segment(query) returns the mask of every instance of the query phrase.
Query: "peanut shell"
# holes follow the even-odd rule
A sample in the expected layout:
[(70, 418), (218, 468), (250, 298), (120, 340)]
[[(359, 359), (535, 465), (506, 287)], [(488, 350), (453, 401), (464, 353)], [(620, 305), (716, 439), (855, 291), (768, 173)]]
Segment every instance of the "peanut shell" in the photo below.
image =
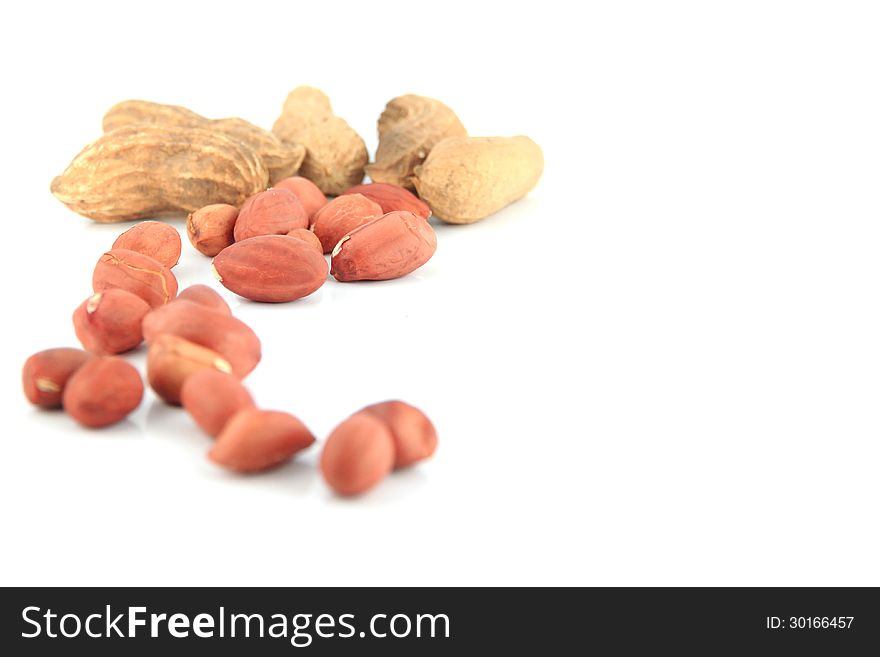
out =
[(99, 222), (111, 222), (190, 213), (213, 202), (240, 206), (246, 198), (268, 186), (268, 173), (261, 159), (252, 148), (221, 133), (201, 127), (138, 124), (123, 126), (110, 131), (84, 148), (51, 186), (52, 193), (73, 211)]
[(413, 188), (412, 178), (415, 167), (422, 163), (436, 144), (449, 137), (462, 137), (467, 135), (465, 128), (452, 110), (440, 101), (417, 95), (405, 95), (390, 100), (378, 121), (379, 144), (376, 153), (376, 161), (365, 168), (373, 182), (394, 184), (409, 189)]
[(248, 146), (258, 154), (268, 171), (270, 184), (296, 174), (300, 167), (305, 156), (305, 148), (299, 144), (282, 142), (276, 135), (239, 118), (209, 119), (183, 107), (138, 100), (129, 100), (117, 104), (106, 113), (103, 120), (103, 127), (105, 132), (124, 126), (135, 124), (151, 124), (161, 126), (191, 126), (205, 128), (225, 135)]
[(420, 196), (440, 219), (448, 223), (463, 224), (473, 223), (488, 216), (526, 195), (537, 183), (543, 171), (543, 156), (540, 147), (527, 136), (507, 137), (450, 138), (436, 145), (423, 164), (415, 169), (414, 184)]
[(299, 175), (309, 178), (324, 194), (337, 195), (349, 187), (362, 181), (368, 157), (366, 146), (362, 138), (342, 119), (334, 115), (328, 97), (318, 89), (302, 86), (293, 90), (287, 97), (280, 116), (271, 130), (284, 141), (302, 144), (307, 150)]

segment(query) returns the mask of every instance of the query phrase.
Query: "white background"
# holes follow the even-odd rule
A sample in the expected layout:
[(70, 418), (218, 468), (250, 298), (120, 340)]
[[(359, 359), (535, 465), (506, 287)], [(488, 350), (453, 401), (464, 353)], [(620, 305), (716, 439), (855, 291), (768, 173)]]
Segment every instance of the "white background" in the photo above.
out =
[[(2, 5), (2, 273), (3, 293), (0, 583), (7, 584), (329, 584), (880, 585), (878, 514), (880, 354), (878, 184), (880, 180), (880, 24), (873, 3), (760, 2), (468, 3), (154, 3), (6, 3)], [(29, 353), (75, 342), (69, 314), (89, 294), (92, 265), (125, 226), (99, 226), (66, 210), (48, 191), (49, 182), (99, 130), (103, 111), (127, 97), (182, 104), (209, 116), (240, 116), (270, 128), (288, 91), (299, 84), (319, 85), (374, 150), (376, 119), (388, 99), (410, 91), (444, 99), (475, 135), (529, 134), (544, 147), (547, 165), (542, 183), (527, 199), (473, 227), (436, 226), (440, 248), (429, 264), (407, 279), (382, 284), (327, 284), (309, 299), (271, 307), (227, 298), (264, 341), (264, 360), (247, 382), (261, 405), (294, 411), (323, 439), (336, 423), (364, 404), (397, 396), (423, 407), (437, 423), (441, 444), (434, 460), (394, 477), (360, 500), (338, 500), (328, 492), (316, 470), (319, 445), (289, 466), (262, 476), (231, 477), (204, 459), (210, 445), (181, 412), (148, 398), (128, 422), (103, 431), (84, 431), (62, 414), (33, 411), (20, 394), (20, 367)], [(182, 286), (211, 280), (208, 261), (186, 246), (177, 273)]]

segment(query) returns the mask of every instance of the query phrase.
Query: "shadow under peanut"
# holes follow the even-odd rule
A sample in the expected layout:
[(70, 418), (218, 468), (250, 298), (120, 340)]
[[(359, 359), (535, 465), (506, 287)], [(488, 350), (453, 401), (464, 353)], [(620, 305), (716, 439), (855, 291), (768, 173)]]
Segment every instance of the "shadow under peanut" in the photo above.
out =
[(48, 433), (62, 432), (67, 436), (72, 430), (77, 432), (84, 438), (95, 438), (115, 440), (136, 439), (145, 437), (141, 427), (129, 417), (113, 424), (102, 427), (83, 427), (61, 409), (53, 409), (31, 408), (31, 416), (38, 417), (41, 424), (41, 431)]
[[(315, 486), (320, 484), (317, 470), (313, 464), (305, 461), (302, 457), (297, 457), (274, 468), (258, 473), (240, 474), (225, 470), (211, 463), (214, 479), (221, 480), (230, 485), (243, 486), (250, 490), (263, 489), (298, 497), (304, 496)], [(207, 459), (207, 449), (203, 458)]]
[(205, 454), (212, 444), (212, 439), (200, 430), (181, 407), (168, 405), (154, 398), (147, 403), (149, 404), (144, 421), (146, 429), (150, 437), (164, 441), (171, 441), (188, 449)]
[(345, 506), (352, 505), (360, 507), (383, 507), (395, 504), (407, 498), (418, 494), (420, 489), (426, 486), (429, 478), (426, 472), (421, 469), (419, 465), (414, 466), (397, 471), (391, 473), (375, 487), (358, 496), (344, 497), (335, 494), (321, 479), (322, 495), (326, 503), (332, 506), (340, 505)]
[(174, 444), (187, 453), (185, 458), (200, 459), (203, 465), (197, 469), (213, 481), (220, 481), (227, 485), (246, 487), (247, 491), (263, 490), (294, 497), (303, 497), (316, 490), (329, 505), (386, 506), (418, 493), (419, 489), (427, 484), (428, 477), (419, 464), (390, 474), (372, 490), (354, 497), (339, 497), (324, 482), (319, 469), (320, 452), (324, 444), (317, 442), (287, 462), (263, 472), (243, 474), (228, 471), (212, 463), (207, 456), (213, 444), (213, 439), (202, 432), (192, 421), (182, 408), (168, 405), (153, 399), (149, 403), (145, 419), (145, 427), (149, 437)]

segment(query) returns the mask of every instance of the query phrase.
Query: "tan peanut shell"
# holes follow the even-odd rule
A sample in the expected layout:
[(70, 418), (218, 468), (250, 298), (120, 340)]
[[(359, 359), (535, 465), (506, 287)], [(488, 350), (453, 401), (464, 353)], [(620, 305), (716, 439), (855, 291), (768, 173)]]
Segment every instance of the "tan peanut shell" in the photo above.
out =
[(342, 119), (334, 115), (328, 97), (318, 89), (302, 86), (295, 89), (288, 95), (280, 115), (271, 130), (284, 141), (303, 144), (306, 149), (306, 154), (299, 174), (315, 183), (324, 194), (337, 195), (349, 187), (362, 181), (368, 157), (366, 146), (362, 138)]
[(283, 302), (295, 300), (315, 292), (326, 280), (328, 269), (324, 256), (312, 245), (300, 239), (284, 235), (265, 235), (251, 238), (237, 243), (227, 248), (214, 258), (213, 267), (215, 275), (224, 287), (247, 299), (263, 302)]
[(119, 354), (135, 348), (143, 341), (142, 320), (151, 309), (148, 303), (135, 294), (119, 288), (112, 288), (93, 295), (83, 302), (75, 311), (72, 318), (76, 335), (85, 349), (99, 355)]
[(81, 366), (69, 379), (63, 391), (63, 407), (67, 413), (83, 426), (96, 428), (110, 425), (123, 419), (139, 405), (143, 397), (144, 387), (137, 369), (119, 356), (94, 357)]
[(213, 204), (200, 208), (187, 216), (187, 235), (190, 242), (200, 253), (213, 257), (225, 248), (235, 242), (234, 229), (239, 212), (237, 207), (226, 204)]
[(427, 262), (435, 253), (437, 244), (436, 235), (428, 222), (407, 211), (394, 211), (357, 228), (341, 239), (333, 250), (331, 274), (340, 282), (363, 280), (387, 280), (397, 278), (410, 273)]
[(431, 208), (434, 214), (447, 223), (466, 224), (475, 222), (488, 216), (524, 196), (535, 187), (543, 172), (543, 155), (539, 146), (527, 136), (491, 137), (451, 138), (437, 144), (423, 164), (415, 168), (414, 183), (419, 195)]
[(188, 377), (204, 369), (210, 369), (229, 374), (232, 370), (230, 363), (219, 354), (212, 350), (175, 335), (169, 334), (161, 334), (150, 345), (147, 357), (147, 380), (160, 399), (170, 404), (179, 404), (182, 386)]
[(353, 230), (382, 216), (383, 212), (380, 205), (361, 194), (347, 194), (338, 197), (331, 201), (317, 212), (313, 218), (312, 230), (322, 245), (324, 253), (330, 253), (339, 241)]
[(268, 170), (270, 184), (296, 174), (300, 167), (305, 156), (305, 148), (299, 144), (281, 141), (277, 136), (270, 132), (239, 118), (209, 119), (181, 106), (169, 105), (139, 100), (127, 100), (114, 106), (104, 115), (103, 126), (105, 132), (124, 126), (135, 124), (149, 124), (163, 126), (192, 126), (206, 128), (223, 134), (250, 147), (258, 154)]
[(102, 122), (104, 133), (120, 127), (139, 124), (149, 124), (179, 126), (187, 126), (196, 125), (209, 120), (199, 114), (184, 107), (139, 100), (127, 100), (116, 104), (105, 113)]
[(316, 440), (308, 428), (296, 417), (285, 412), (253, 409), (244, 409), (229, 420), (218, 436), (209, 456), (214, 463), (236, 472), (247, 473), (262, 471), (277, 466), (293, 457), (296, 453), (310, 446)]
[(416, 166), (422, 163), (436, 144), (449, 137), (462, 137), (467, 135), (465, 128), (452, 110), (440, 101), (427, 97), (409, 94), (395, 98), (388, 102), (378, 121), (379, 144), (376, 153), (376, 161), (366, 166), (366, 172), (374, 182), (394, 184), (409, 189), (413, 188), (412, 177)]
[(139, 296), (153, 308), (167, 303), (177, 295), (177, 279), (167, 267), (149, 256), (133, 251), (122, 249), (113, 249), (103, 254), (96, 265), (93, 274), (93, 291), (98, 293), (115, 288), (123, 289)]
[(228, 421), (241, 410), (254, 407), (253, 399), (248, 391), (234, 375), (221, 372), (212, 368), (201, 370), (187, 377), (182, 386), (180, 393), (181, 404), (198, 426), (210, 436), (215, 437), (222, 431)]
[(240, 118), (215, 119), (210, 123), (210, 127), (216, 130), (220, 130), (232, 138), (237, 139), (250, 146), (259, 154), (269, 172), (269, 184), (288, 178), (298, 173), (305, 158), (306, 150), (302, 144), (282, 140), (273, 133), (258, 127)]
[(91, 358), (90, 354), (80, 349), (72, 348), (54, 348), (38, 352), (27, 359), (22, 370), (22, 381), (24, 393), (30, 403), (43, 408), (56, 408), (61, 406), (64, 387), (72, 374)]
[(106, 133), (81, 151), (62, 174), (53, 180), (50, 190), (60, 201), (76, 212), (99, 222), (109, 222), (188, 213), (212, 203), (242, 204), (246, 198), (268, 186), (268, 173), (261, 159), (251, 147), (213, 130), (201, 127), (139, 124), (119, 127)]
[(143, 221), (122, 233), (113, 244), (112, 249), (125, 249), (138, 252), (153, 258), (169, 268), (173, 268), (178, 263), (181, 253), (181, 240), (178, 231), (169, 224), (157, 221)]
[(235, 375), (242, 379), (255, 368), (261, 357), (261, 344), (259, 339), (250, 327), (234, 317), (224, 315), (206, 306), (186, 300), (177, 300), (152, 311), (143, 320), (142, 327), (145, 341), (150, 344), (162, 334), (173, 334), (213, 350), (229, 362)]

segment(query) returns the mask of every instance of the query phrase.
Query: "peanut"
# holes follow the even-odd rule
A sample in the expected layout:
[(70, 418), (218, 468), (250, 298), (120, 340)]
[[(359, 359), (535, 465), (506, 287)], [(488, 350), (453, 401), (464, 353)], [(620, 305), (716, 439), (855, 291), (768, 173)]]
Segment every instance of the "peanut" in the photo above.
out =
[(317, 212), (314, 218), (312, 229), (322, 245), (324, 253), (330, 253), (341, 239), (355, 229), (382, 216), (383, 212), (380, 205), (360, 194), (351, 194), (337, 197)]
[(111, 425), (123, 419), (140, 405), (144, 390), (143, 383), (137, 370), (122, 358), (115, 356), (94, 357), (81, 366), (69, 379), (63, 391), (63, 407), (67, 413), (83, 426), (96, 428)]
[(225, 203), (238, 206), (248, 197), (265, 188), (268, 183), (268, 173), (261, 159), (251, 147), (212, 130), (200, 127), (136, 124), (113, 129), (83, 149), (62, 174), (54, 179), (51, 186), (52, 193), (73, 211), (99, 222), (112, 222), (192, 212), (211, 203)]
[(385, 280), (397, 278), (410, 273), (427, 262), (436, 250), (436, 236), (429, 223), (407, 211), (395, 211), (387, 214), (354, 230), (340, 240), (333, 250), (331, 274), (340, 282), (363, 280)]
[(212, 204), (201, 208), (188, 215), (187, 222), (187, 234), (190, 242), (200, 253), (212, 257), (216, 255), (225, 248), (235, 242), (234, 233), (234, 228), (239, 212), (237, 207), (226, 204)]
[(420, 196), (440, 219), (448, 223), (463, 224), (472, 223), (484, 218), (526, 195), (537, 183), (543, 171), (543, 155), (539, 146), (528, 137), (518, 136), (507, 138), (497, 137), (451, 138), (437, 144), (423, 164), (415, 169), (414, 184)]
[(214, 290), (208, 286), (203, 284), (196, 284), (183, 289), (177, 296), (176, 300), (186, 300), (198, 304), (227, 316), (231, 316), (231, 311), (225, 300)]
[(454, 112), (444, 104), (434, 99), (415, 95), (406, 95), (390, 100), (378, 121), (379, 144), (376, 153), (376, 161), (366, 167), (366, 172), (374, 182), (395, 184), (408, 189), (413, 188), (412, 178), (415, 167), (422, 163), (434, 146), (445, 138), (466, 136), (467, 132)]
[(170, 269), (178, 263), (181, 253), (181, 241), (179, 233), (173, 226), (157, 221), (144, 221), (122, 233), (113, 244), (112, 249), (126, 249), (150, 256)]
[(347, 194), (360, 194), (373, 201), (381, 207), (383, 214), (404, 209), (427, 220), (431, 215), (431, 211), (428, 205), (406, 189), (397, 185), (385, 183), (371, 183), (356, 185), (343, 192)]
[(181, 387), (189, 376), (202, 370), (212, 368), (217, 371), (228, 374), (232, 371), (230, 363), (212, 350), (171, 334), (164, 334), (158, 336), (150, 345), (147, 358), (147, 378), (151, 387), (162, 400), (170, 404), (180, 404)]
[(395, 400), (371, 405), (364, 408), (361, 412), (369, 414), (381, 420), (388, 428), (394, 441), (395, 449), (395, 469), (403, 468), (432, 456), (437, 446), (437, 435), (434, 427), (430, 420), (422, 411), (404, 402)]
[(253, 237), (267, 235), (283, 235), (295, 228), (307, 228), (309, 224), (308, 215), (296, 196), (287, 189), (270, 189), (250, 197), (243, 205), (240, 210), (234, 226), (234, 237), (237, 242)]
[(167, 267), (150, 257), (136, 252), (123, 249), (115, 249), (105, 253), (99, 260), (93, 272), (93, 290), (97, 293), (116, 288), (128, 291), (140, 297), (154, 308), (165, 304), (177, 295), (177, 280)]
[(230, 138), (248, 146), (256, 152), (268, 170), (270, 184), (293, 175), (298, 171), (305, 156), (305, 149), (302, 145), (282, 142), (276, 135), (239, 118), (209, 119), (183, 107), (136, 100), (122, 101), (110, 109), (104, 116), (103, 125), (105, 132), (122, 126), (134, 124), (151, 124), (161, 126), (189, 126), (200, 127), (221, 133)]
[(213, 120), (210, 125), (228, 136), (252, 147), (261, 158), (268, 171), (270, 185), (277, 181), (293, 176), (299, 171), (306, 154), (306, 149), (302, 144), (283, 141), (272, 133), (256, 126), (242, 119), (233, 117)]
[(323, 255), (323, 247), (318, 237), (311, 230), (304, 228), (297, 228), (288, 232), (287, 236), (302, 240), (314, 247), (317, 251)]
[(328, 202), (326, 197), (322, 191), (310, 180), (301, 176), (297, 176), (284, 179), (275, 183), (272, 187), (280, 189), (286, 189), (295, 195), (303, 206), (311, 220), (315, 213)]
[(289, 460), (298, 452), (310, 446), (315, 441), (314, 437), (301, 421), (292, 415), (283, 412), (252, 409), (246, 409), (239, 412), (229, 420), (221, 432), (208, 456), (214, 463), (236, 472), (249, 473), (269, 469)]
[(284, 141), (299, 143), (306, 147), (306, 155), (299, 174), (315, 183), (324, 194), (337, 195), (349, 187), (362, 181), (368, 156), (364, 141), (344, 120), (334, 115), (328, 97), (318, 89), (302, 86), (292, 91), (287, 97), (280, 116), (271, 130)]
[(85, 363), (91, 358), (90, 354), (80, 349), (70, 348), (53, 348), (36, 353), (27, 359), (22, 370), (22, 381), (24, 393), (29, 402), (42, 408), (59, 408), (62, 404), (62, 393), (69, 378)]
[(148, 124), (178, 126), (187, 126), (198, 125), (210, 120), (185, 107), (138, 100), (127, 100), (116, 104), (105, 113), (102, 122), (104, 133), (123, 126), (141, 124)]
[(357, 413), (344, 421), (333, 430), (326, 442), (320, 458), (320, 468), (326, 482), (338, 495), (348, 496), (360, 494), (374, 487), (393, 469), (395, 458), (395, 451), (393, 438), (386, 424), (375, 416), (367, 413)]
[(176, 300), (175, 302), (153, 310), (144, 319), (142, 326), (145, 340), (150, 344), (161, 335), (165, 333), (175, 335), (213, 350), (230, 363), (234, 374), (242, 379), (255, 368), (261, 357), (261, 344), (259, 339), (249, 327), (235, 317), (222, 315), (215, 310), (189, 300)]
[(254, 407), (254, 402), (249, 392), (235, 376), (221, 372), (215, 369), (202, 369), (186, 378), (180, 392), (180, 402), (198, 426), (210, 436), (215, 437), (222, 431), (228, 421), (241, 410)]
[(215, 275), (224, 287), (247, 299), (264, 302), (283, 302), (295, 300), (315, 292), (326, 280), (328, 269), (326, 260), (313, 246), (300, 239), (283, 235), (267, 235), (251, 238), (228, 247), (214, 258), (213, 267)]
[(148, 303), (138, 296), (122, 289), (110, 288), (102, 292), (92, 295), (75, 310), (72, 318), (76, 335), (85, 349), (99, 355), (119, 354), (135, 348), (144, 340), (141, 325), (143, 319), (151, 309)]

